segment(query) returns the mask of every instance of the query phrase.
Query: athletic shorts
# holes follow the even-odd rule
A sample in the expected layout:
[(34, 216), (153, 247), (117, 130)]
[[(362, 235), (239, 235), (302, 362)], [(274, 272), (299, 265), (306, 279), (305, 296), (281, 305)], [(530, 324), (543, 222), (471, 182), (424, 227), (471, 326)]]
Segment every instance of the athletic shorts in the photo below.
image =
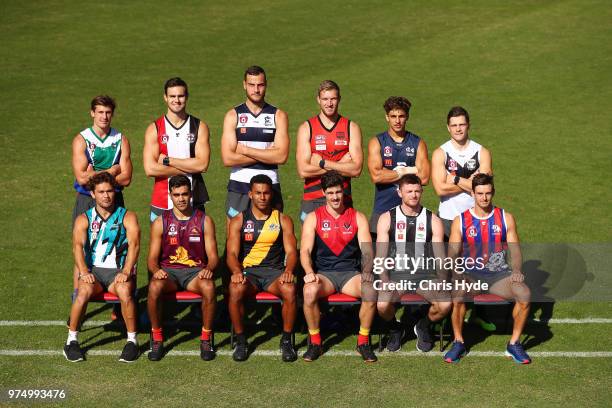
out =
[(252, 285), (256, 287), (260, 291), (267, 291), (269, 287), (284, 271), (279, 269), (267, 268), (251, 267), (244, 269), (244, 273), (246, 277)]
[[(95, 206), (95, 200), (88, 194), (77, 193), (75, 205), (73, 209), (72, 218), (72, 224), (74, 228), (74, 223), (77, 217)], [(118, 207), (125, 207), (123, 195), (121, 191), (115, 192), (115, 202)]]
[(321, 206), (325, 205), (326, 201), (324, 197), (313, 200), (302, 200), (300, 210), (300, 222), (303, 223), (307, 215), (315, 210)]
[(370, 215), (369, 225), (370, 231), (372, 234), (376, 234), (377, 232), (377, 225), (379, 217), (383, 214), (381, 213), (372, 212), (371, 217)]
[(121, 270), (114, 268), (102, 268), (93, 266), (91, 272), (95, 277), (96, 281), (100, 283), (105, 291), (108, 291), (109, 286), (113, 283), (116, 276)]
[[(152, 206), (150, 206), (150, 223), (152, 223), (166, 210)], [(204, 204), (198, 204), (193, 207), (204, 211)]]
[(449, 220), (442, 218), (440, 218), (443, 224), (444, 230), (444, 242), (448, 242), (450, 237), (452, 222), (453, 224), (453, 220)]
[(472, 281), (477, 281), (486, 282), (490, 288), (492, 285), (501, 280), (507, 278), (511, 276), (511, 269), (507, 269), (497, 272), (492, 272), (488, 270), (480, 270), (466, 271), (465, 274)]
[(358, 271), (320, 271), (316, 272), (329, 279), (332, 283), (337, 293), (341, 293), (341, 291), (344, 286), (349, 280), (355, 276), (359, 275), (361, 273)]
[(187, 290), (187, 287), (192, 280), (197, 276), (199, 272), (202, 268), (183, 268), (179, 269), (171, 268), (163, 268), (164, 271), (168, 273), (169, 277), (175, 282), (180, 290)]
[[(247, 193), (244, 194), (232, 191), (228, 191), (225, 206), (226, 214), (229, 218), (233, 218), (250, 207), (250, 200)], [(284, 204), (283, 202), (281, 189), (279, 184), (273, 186), (272, 207), (282, 212)]]

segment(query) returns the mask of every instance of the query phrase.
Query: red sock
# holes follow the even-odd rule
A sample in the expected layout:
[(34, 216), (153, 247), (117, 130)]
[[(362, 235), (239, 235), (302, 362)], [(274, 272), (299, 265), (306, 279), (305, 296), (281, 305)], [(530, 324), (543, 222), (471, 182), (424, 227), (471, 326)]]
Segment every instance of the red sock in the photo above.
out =
[(358, 337), (358, 345), (360, 346), (364, 344), (368, 344), (369, 342), (369, 336), (359, 334)]
[(156, 341), (163, 342), (163, 337), (162, 328), (156, 329), (152, 328), (152, 333), (153, 341)]
[(212, 330), (210, 330), (202, 329), (201, 336), (201, 340), (206, 341), (210, 341), (212, 333)]
[(322, 342), (321, 336), (320, 333), (316, 333), (318, 334), (310, 335), (310, 340), (311, 344), (318, 345), (320, 346)]

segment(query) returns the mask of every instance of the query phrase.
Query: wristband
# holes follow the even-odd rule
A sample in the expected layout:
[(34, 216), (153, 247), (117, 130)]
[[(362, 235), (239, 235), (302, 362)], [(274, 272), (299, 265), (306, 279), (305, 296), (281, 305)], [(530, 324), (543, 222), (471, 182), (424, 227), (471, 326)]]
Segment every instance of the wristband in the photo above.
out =
[(325, 161), (323, 158), (321, 161), (320, 159), (319, 166), (322, 169), (324, 169), (325, 165)]
[(166, 157), (164, 157), (163, 161), (163, 165), (165, 166), (169, 166), (170, 164), (170, 159), (167, 155)]
[(457, 185), (459, 183), (460, 177), (457, 175), (456, 175), (453, 180), (453, 184)]

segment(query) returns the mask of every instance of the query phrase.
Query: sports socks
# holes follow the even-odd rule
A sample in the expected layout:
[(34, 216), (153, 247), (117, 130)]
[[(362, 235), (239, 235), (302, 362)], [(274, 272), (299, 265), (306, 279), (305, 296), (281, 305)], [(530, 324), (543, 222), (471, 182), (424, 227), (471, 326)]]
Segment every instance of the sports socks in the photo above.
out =
[(151, 333), (152, 331), (152, 335), (153, 341), (156, 341), (163, 342), (163, 337), (162, 328), (157, 328), (159, 329), (152, 328)]
[(364, 344), (368, 344), (369, 342), (369, 337), (370, 329), (365, 329), (367, 328), (360, 327), (360, 328), (358, 336), (358, 345), (360, 346)]
[(137, 344), (136, 335), (138, 333), (134, 332), (127, 332), (127, 341), (132, 343)]
[(320, 331), (319, 329), (311, 330), (309, 328), (309, 335), (311, 344), (318, 345), (320, 346), (322, 342)]
[(68, 337), (66, 343), (66, 345), (69, 345), (71, 341), (78, 341), (77, 339), (78, 331), (73, 331), (69, 330), (68, 333)]
[(204, 341), (210, 341), (212, 333), (212, 330), (202, 328), (201, 336), (201, 340)]

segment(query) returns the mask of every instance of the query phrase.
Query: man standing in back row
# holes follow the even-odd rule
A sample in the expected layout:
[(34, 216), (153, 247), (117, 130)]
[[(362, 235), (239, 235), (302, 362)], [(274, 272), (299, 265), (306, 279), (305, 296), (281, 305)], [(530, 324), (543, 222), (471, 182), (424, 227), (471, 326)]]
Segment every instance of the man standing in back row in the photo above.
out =
[(264, 174), (271, 179), (274, 192), (272, 206), (282, 211), (283, 205), (278, 167), (287, 161), (289, 148), (288, 125), (287, 113), (265, 101), (267, 82), (266, 74), (263, 68), (256, 66), (250, 66), (244, 73), (243, 87), (246, 93), (246, 101), (228, 111), (224, 119), (221, 146), (221, 154), (224, 166), (231, 168), (226, 204), (227, 227), (229, 220), (247, 209), (249, 205), (250, 180), (257, 174)]
[(193, 196), (193, 204), (195, 208), (203, 209), (204, 205), (209, 199), (208, 193), (201, 173), (206, 172), (209, 164), (210, 151), (209, 138), (209, 130), (206, 123), (186, 112), (188, 96), (188, 87), (185, 81), (178, 77), (169, 79), (164, 86), (164, 99), (168, 108), (166, 114), (150, 124), (146, 131), (143, 158), (144, 169), (147, 176), (155, 178), (151, 202), (151, 208), (150, 221), (152, 222), (165, 210), (172, 209), (173, 205), (169, 193), (168, 178), (177, 175), (185, 175), (190, 179)]
[(317, 208), (325, 204), (325, 195), (321, 187), (321, 176), (332, 170), (337, 171), (344, 179), (343, 185), (345, 205), (352, 206), (350, 178), (357, 177), (361, 174), (363, 162), (363, 154), (361, 144), (361, 131), (359, 126), (354, 122), (340, 115), (338, 109), (341, 97), (339, 85), (330, 80), (325, 80), (319, 85), (317, 99), (320, 109), (319, 114), (309, 119), (299, 127), (297, 137), (296, 162), (299, 177), (304, 178), (304, 191), (300, 213), (300, 219), (303, 223), (306, 216)]

